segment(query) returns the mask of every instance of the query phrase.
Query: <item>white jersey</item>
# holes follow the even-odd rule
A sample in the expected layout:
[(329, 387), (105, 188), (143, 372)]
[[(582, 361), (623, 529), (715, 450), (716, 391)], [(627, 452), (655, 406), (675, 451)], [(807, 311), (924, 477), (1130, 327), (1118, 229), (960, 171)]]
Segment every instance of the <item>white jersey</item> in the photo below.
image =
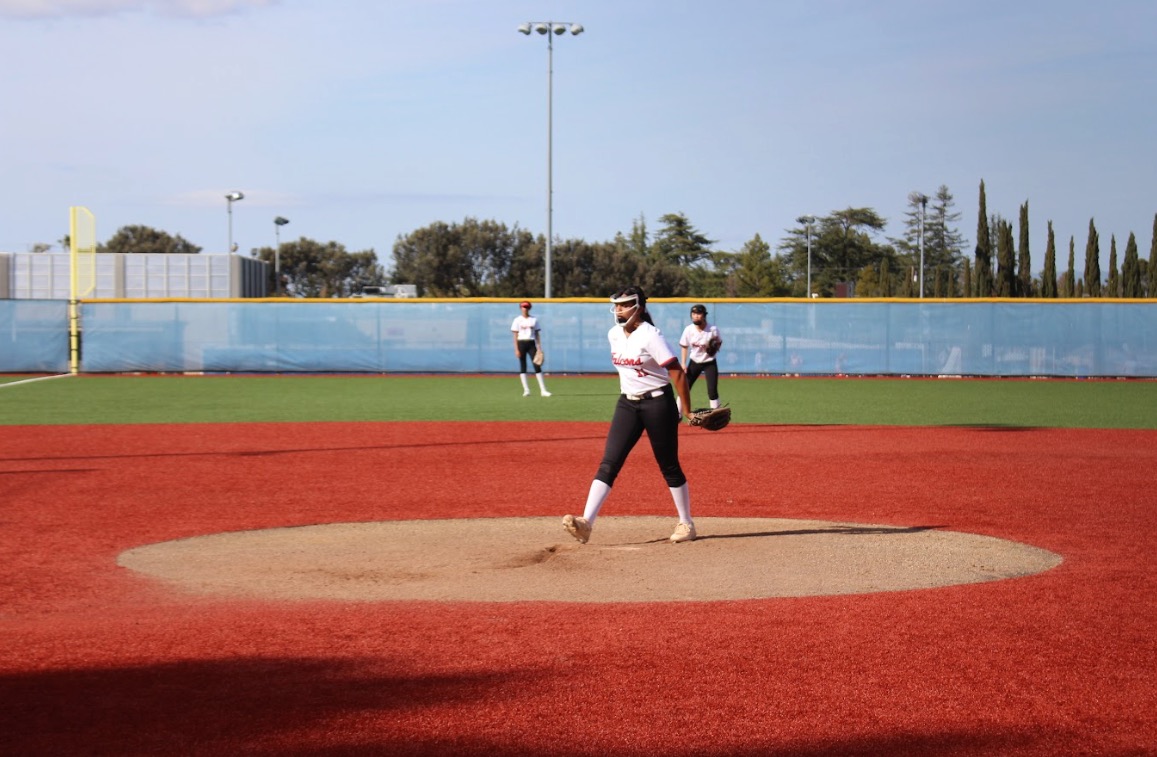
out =
[(521, 341), (532, 341), (536, 339), (536, 334), (540, 329), (536, 318), (532, 316), (524, 316), (520, 315), (514, 318), (510, 331), (517, 333), (517, 339)]
[(685, 328), (679, 341), (680, 347), (688, 348), (688, 360), (700, 363), (714, 361), (715, 357), (707, 354), (707, 343), (713, 338), (719, 338), (719, 332), (715, 326), (708, 324), (702, 330), (693, 323)]
[(608, 332), (612, 361), (619, 373), (621, 392), (625, 394), (639, 394), (663, 388), (670, 382), (666, 366), (679, 361), (658, 328), (646, 322), (640, 322), (632, 333), (627, 334), (621, 325), (616, 325)]

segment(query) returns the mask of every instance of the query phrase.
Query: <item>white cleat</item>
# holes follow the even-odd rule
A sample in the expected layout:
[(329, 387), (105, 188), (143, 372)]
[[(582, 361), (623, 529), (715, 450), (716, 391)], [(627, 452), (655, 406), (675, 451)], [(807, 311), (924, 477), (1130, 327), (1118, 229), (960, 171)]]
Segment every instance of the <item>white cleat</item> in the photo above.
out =
[(578, 541), (584, 544), (588, 542), (592, 531), (592, 527), (588, 521), (582, 517), (577, 517), (569, 514), (563, 517), (563, 527), (569, 533)]
[(694, 525), (681, 522), (679, 522), (670, 538), (671, 543), (680, 543), (695, 540), (697, 535)]
[(541, 393), (542, 398), (543, 397), (550, 397), (553, 395), (548, 391), (543, 390)]

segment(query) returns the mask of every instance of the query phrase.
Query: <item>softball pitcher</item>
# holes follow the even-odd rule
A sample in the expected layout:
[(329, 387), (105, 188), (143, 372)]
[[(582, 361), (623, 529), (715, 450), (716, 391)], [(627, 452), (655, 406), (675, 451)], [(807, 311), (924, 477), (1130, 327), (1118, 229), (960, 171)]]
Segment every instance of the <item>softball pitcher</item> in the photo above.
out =
[(672, 349), (647, 312), (645, 294), (641, 288), (633, 285), (611, 297), (616, 324), (608, 333), (612, 362), (619, 373), (621, 394), (617, 401), (605, 445), (604, 455), (590, 488), (582, 517), (567, 515), (563, 518), (563, 526), (580, 544), (588, 541), (598, 514), (629, 454), (645, 431), (657, 463), (671, 493), (680, 520), (669, 540), (676, 543), (694, 540), (697, 535), (691, 515), (689, 489), (679, 460), (678, 435), (682, 415), (676, 403), (676, 392), (684, 408), (689, 406), (689, 396), (684, 373)]

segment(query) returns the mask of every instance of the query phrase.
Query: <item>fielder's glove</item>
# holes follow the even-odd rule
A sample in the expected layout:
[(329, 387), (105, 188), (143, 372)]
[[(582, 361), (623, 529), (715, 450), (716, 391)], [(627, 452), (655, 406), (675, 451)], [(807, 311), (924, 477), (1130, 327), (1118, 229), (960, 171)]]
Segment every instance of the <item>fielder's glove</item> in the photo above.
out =
[(712, 337), (708, 342), (705, 349), (708, 356), (715, 356), (722, 344), (721, 340), (717, 337)]
[(538, 350), (535, 355), (532, 359), (533, 364), (537, 366), (542, 366), (544, 362), (545, 356), (544, 352), (542, 350)]
[(731, 410), (728, 405), (717, 408), (702, 408), (691, 411), (688, 415), (690, 425), (700, 427), (710, 431), (717, 431), (726, 427), (731, 422)]

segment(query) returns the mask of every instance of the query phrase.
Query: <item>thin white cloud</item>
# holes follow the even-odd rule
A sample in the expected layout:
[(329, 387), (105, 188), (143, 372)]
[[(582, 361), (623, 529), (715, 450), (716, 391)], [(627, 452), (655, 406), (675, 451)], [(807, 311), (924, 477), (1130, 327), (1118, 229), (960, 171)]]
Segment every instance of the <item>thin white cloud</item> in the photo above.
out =
[(0, 18), (23, 19), (54, 19), (78, 17), (107, 17), (142, 12), (171, 17), (206, 18), (235, 14), (251, 9), (267, 7), (275, 4), (280, 0), (0, 0)]

